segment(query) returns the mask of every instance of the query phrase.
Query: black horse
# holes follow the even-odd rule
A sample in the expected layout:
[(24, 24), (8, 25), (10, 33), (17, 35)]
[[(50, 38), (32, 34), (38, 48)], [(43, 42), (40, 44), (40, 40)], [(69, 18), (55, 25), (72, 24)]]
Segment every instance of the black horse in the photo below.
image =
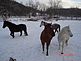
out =
[(21, 24), (17, 25), (8, 21), (4, 21), (3, 26), (3, 28), (8, 27), (11, 33), (9, 34), (14, 38), (15, 37), (14, 34), (14, 32), (20, 32), (20, 37), (22, 34), (22, 32), (23, 30), (26, 37), (28, 35), (26, 25), (25, 24)]
[(56, 34), (57, 31), (57, 33), (60, 32), (60, 25), (56, 23), (52, 24), (53, 31), (54, 29)]

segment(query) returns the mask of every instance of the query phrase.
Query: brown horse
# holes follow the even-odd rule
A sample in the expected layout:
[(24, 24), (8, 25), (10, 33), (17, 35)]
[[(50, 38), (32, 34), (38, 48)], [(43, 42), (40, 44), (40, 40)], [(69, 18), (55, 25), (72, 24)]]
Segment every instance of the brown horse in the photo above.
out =
[(55, 35), (55, 34), (52, 28), (51, 29), (51, 24), (49, 23), (48, 22), (45, 26), (44, 30), (42, 32), (40, 37), (42, 46), (43, 51), (44, 53), (44, 46), (46, 42), (46, 50), (47, 48), (46, 56), (48, 56), (48, 50), (51, 40)]

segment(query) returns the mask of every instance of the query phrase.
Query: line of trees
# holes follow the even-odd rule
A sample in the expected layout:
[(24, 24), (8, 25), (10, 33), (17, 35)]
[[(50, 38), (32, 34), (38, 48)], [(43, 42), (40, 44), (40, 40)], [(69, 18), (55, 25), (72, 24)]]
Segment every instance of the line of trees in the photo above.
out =
[(60, 0), (49, 0), (48, 5), (50, 6), (45, 5), (47, 4), (41, 3), (39, 1), (35, 0), (30, 0), (28, 1), (27, 1), (25, 5), (33, 8), (37, 10), (43, 11), (48, 13), (46, 14), (49, 14), (51, 16), (55, 14), (56, 10), (55, 9), (63, 8), (62, 7), (62, 1)]
[(62, 8), (62, 1), (60, 0), (49, 0), (48, 5), (50, 6), (45, 5), (47, 4), (41, 3), (39, 1), (35, 0), (28, 0), (25, 5), (28, 6), (32, 7), (36, 9), (45, 11), (46, 9), (50, 7), (51, 8)]
[[(57, 16), (61, 16), (62, 14), (63, 16), (81, 16), (81, 10), (77, 8), (73, 9), (71, 8), (71, 9), (65, 9), (62, 7), (62, 0), (49, 0), (49, 2), (48, 2), (48, 6), (46, 4), (42, 3), (39, 2), (38, 0), (29, 0), (26, 2), (25, 6), (21, 4), (23, 4), (23, 2), (20, 3), (16, 2), (16, 0), (0, 0), (0, 13), (2, 12), (5, 11), (5, 10), (8, 11), (11, 15), (18, 15), (18, 16), (22, 16), (23, 15), (23, 16), (26, 16), (29, 15), (29, 17), (31, 16), (30, 14), (33, 14), (35, 16), (37, 12), (39, 13), (42, 15), (48, 14), (51, 17), (57, 15)], [(49, 7), (48, 7), (49, 6)], [(1, 14), (0, 14), (1, 15)]]

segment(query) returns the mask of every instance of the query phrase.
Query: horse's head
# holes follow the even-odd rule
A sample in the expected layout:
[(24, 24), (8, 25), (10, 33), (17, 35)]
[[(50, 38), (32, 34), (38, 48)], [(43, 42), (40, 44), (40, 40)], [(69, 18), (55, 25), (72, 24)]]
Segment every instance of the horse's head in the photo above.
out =
[(4, 29), (7, 25), (7, 21), (4, 21), (3, 26)]
[(67, 33), (70, 35), (71, 38), (73, 35), (71, 31), (69, 26), (66, 26)]
[(45, 25), (45, 22), (43, 21), (41, 21), (40, 27)]
[(49, 24), (50, 25), (52, 25), (52, 23), (48, 23), (43, 21), (41, 21), (40, 27), (43, 26), (45, 26)]
[(9, 60), (10, 61), (16, 61), (16, 59), (13, 59), (11, 56)]

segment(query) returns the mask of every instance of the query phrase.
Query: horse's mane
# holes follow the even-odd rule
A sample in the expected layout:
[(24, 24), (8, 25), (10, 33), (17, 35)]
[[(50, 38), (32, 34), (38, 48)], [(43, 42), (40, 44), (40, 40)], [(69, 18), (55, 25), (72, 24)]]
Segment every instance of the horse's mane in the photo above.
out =
[(6, 23), (8, 23), (10, 25), (17, 25), (11, 22), (7, 21), (6, 21)]
[(69, 29), (69, 26), (64, 26), (66, 27), (62, 28), (62, 30)]

